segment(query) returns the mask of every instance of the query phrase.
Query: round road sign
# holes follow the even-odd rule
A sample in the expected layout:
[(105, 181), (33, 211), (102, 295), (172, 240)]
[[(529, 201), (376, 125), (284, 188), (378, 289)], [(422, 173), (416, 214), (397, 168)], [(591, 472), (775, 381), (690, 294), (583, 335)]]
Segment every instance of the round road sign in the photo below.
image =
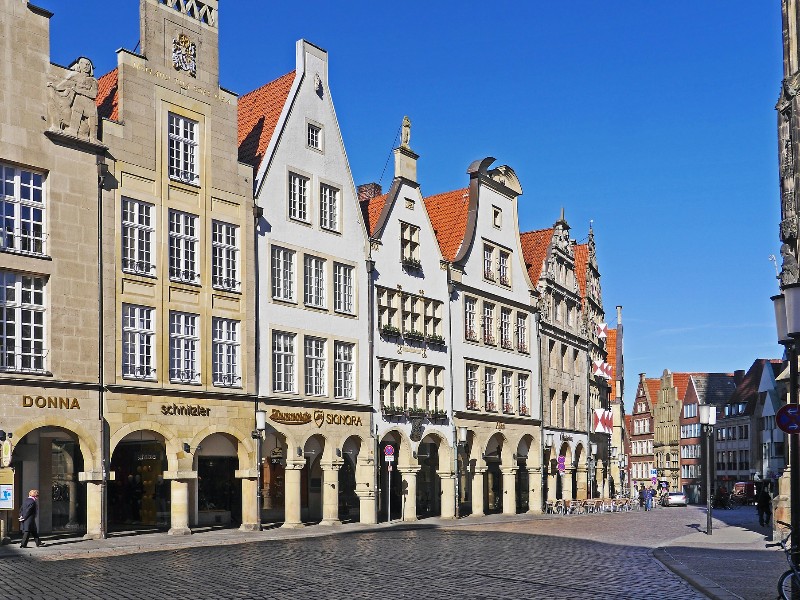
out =
[(787, 404), (779, 409), (775, 416), (776, 423), (781, 430), (789, 434), (795, 434), (800, 433), (800, 405), (792, 404)]
[(393, 446), (389, 445), (385, 446), (384, 451), (385, 456), (393, 456), (394, 454), (394, 450)]

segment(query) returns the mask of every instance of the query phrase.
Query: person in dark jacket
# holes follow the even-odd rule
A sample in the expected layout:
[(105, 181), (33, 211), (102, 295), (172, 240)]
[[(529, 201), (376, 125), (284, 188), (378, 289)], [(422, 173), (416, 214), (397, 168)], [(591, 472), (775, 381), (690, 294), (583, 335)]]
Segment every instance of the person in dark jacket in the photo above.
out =
[(23, 535), (20, 548), (26, 548), (29, 539), (32, 535), (37, 547), (44, 545), (39, 538), (36, 522), (36, 518), (38, 514), (38, 505), (39, 491), (34, 489), (29, 492), (29, 496), (22, 504), (20, 511), (19, 521), (21, 522), (21, 528)]
[(772, 499), (770, 494), (765, 486), (758, 496), (757, 503), (757, 509), (760, 525), (765, 526), (769, 525), (771, 518), (771, 507)]

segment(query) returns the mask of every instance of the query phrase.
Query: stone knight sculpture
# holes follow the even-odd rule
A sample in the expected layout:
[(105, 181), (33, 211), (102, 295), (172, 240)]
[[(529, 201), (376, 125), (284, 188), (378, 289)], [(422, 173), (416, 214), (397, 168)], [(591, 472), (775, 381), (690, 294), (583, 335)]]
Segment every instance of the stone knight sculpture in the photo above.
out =
[(98, 81), (93, 75), (93, 64), (88, 58), (80, 57), (71, 66), (69, 72), (63, 80), (56, 83), (48, 82), (47, 86), (50, 90), (49, 109), (50, 131), (64, 133), (98, 143), (97, 132), (98, 121), (97, 108), (95, 103), (98, 92)]

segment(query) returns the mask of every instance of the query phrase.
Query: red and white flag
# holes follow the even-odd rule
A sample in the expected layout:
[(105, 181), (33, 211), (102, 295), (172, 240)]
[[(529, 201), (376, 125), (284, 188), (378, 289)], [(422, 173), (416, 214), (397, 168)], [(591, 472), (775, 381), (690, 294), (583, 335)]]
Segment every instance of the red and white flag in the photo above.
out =
[(593, 364), (593, 374), (596, 376), (602, 377), (610, 380), (612, 377), (612, 365), (606, 362), (594, 361)]
[(608, 327), (607, 323), (600, 323), (596, 325), (596, 335), (600, 338), (604, 339), (607, 338), (608, 331)]
[(613, 434), (613, 415), (610, 410), (596, 409), (595, 408), (593, 416), (593, 429), (595, 433)]

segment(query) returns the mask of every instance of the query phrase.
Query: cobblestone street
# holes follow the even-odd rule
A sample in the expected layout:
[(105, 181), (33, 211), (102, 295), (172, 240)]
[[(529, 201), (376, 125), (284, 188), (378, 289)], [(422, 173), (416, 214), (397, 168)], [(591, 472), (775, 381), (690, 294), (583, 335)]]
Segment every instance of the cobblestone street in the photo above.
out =
[[(174, 550), (62, 560), (57, 545), (24, 554), (13, 546), (0, 561), (0, 579), (6, 583), (3, 598), (120, 598), (189, 597), (201, 599), (278, 597), (282, 599), (323, 598), (468, 598), (472, 599), (571, 598), (638, 598), (651, 593), (684, 600), (704, 597), (652, 557), (650, 550), (693, 532), (706, 521), (704, 511), (691, 507), (638, 512), (515, 520), (511, 522), (469, 524), (468, 518), (454, 526), (442, 525), (409, 529), (383, 528), (366, 532), (349, 532), (346, 525), (335, 535), (302, 539), (272, 539), (228, 546), (203, 546), (205, 533), (191, 537), (192, 546)], [(782, 557), (772, 554), (778, 566)]]

